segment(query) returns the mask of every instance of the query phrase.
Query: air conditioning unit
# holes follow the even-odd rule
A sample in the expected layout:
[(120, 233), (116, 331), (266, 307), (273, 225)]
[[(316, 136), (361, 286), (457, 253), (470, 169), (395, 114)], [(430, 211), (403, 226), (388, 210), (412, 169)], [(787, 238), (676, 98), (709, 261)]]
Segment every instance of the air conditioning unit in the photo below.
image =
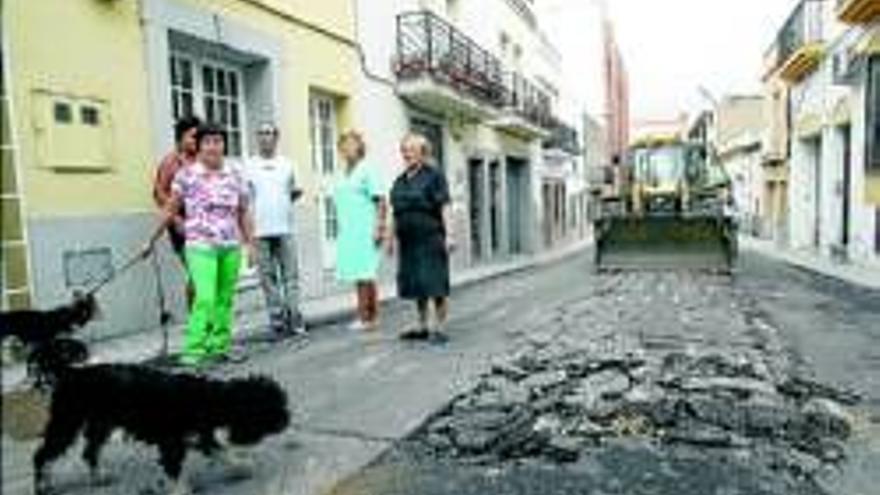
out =
[(851, 45), (833, 54), (833, 72), (834, 84), (841, 85), (851, 85), (858, 81), (858, 77), (864, 64), (864, 56), (857, 54)]

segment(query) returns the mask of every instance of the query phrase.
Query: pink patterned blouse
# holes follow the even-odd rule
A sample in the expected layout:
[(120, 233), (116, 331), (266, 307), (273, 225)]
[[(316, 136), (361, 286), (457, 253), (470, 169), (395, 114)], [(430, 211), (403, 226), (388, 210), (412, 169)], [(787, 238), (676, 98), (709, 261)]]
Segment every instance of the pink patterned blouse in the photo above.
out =
[(184, 223), (186, 243), (187, 247), (235, 247), (241, 245), (241, 234), (239, 226), (239, 212), (248, 206), (248, 200), (246, 184), (239, 172), (227, 166), (215, 171), (210, 171), (202, 163), (198, 162), (189, 167), (182, 168), (175, 176), (172, 183), (172, 192), (180, 198), (184, 207), (185, 215)]

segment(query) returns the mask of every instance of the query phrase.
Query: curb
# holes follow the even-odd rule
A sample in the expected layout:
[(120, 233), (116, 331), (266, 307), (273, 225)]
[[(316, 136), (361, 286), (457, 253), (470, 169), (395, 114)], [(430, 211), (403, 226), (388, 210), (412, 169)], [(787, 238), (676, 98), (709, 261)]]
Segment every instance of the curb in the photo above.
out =
[[(543, 256), (524, 257), (522, 261), (516, 262), (511, 262), (509, 266), (498, 267), (494, 270), (488, 270), (485, 275), (479, 276), (463, 277), (459, 280), (451, 280), (451, 287), (461, 289), (471, 287), (477, 284), (494, 280), (506, 276), (511, 275), (556, 262), (575, 255), (589, 248), (592, 243), (588, 242), (578, 242), (573, 245), (564, 247)], [(354, 308), (348, 307), (324, 312), (325, 313), (305, 318), (309, 325), (318, 327), (341, 323), (351, 318), (355, 313)], [(380, 304), (385, 304), (401, 300), (394, 292), (392, 284), (380, 288), (385, 295), (380, 297)]]
[[(742, 248), (783, 263), (794, 268), (839, 282), (853, 285), (871, 290), (880, 290), (880, 276), (876, 281), (846, 273), (841, 270), (819, 265), (806, 258), (799, 258), (797, 253), (784, 248), (775, 248), (775, 246), (764, 245), (762, 241), (751, 239), (740, 239)], [(839, 265), (856, 269), (874, 270), (869, 266), (861, 266), (857, 264)], [(820, 262), (834, 263), (832, 261), (818, 258)]]

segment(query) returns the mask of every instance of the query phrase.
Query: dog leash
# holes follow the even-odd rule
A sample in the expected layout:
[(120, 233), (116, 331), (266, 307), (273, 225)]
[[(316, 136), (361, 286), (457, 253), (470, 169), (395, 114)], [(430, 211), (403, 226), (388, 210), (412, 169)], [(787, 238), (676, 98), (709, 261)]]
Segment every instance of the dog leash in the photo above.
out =
[(93, 296), (106, 285), (124, 273), (144, 259), (144, 256), (140, 253), (130, 259), (118, 269), (113, 271), (96, 285), (86, 292), (86, 296)]
[[(161, 352), (161, 356), (167, 356), (169, 339), (168, 330), (168, 325), (173, 317), (167, 307), (167, 301), (165, 295), (165, 291), (160, 269), (155, 251), (150, 254), (151, 262), (156, 280), (157, 296), (160, 311), (159, 316), (159, 321), (162, 328), (163, 336), (163, 340)], [(89, 296), (93, 296), (105, 286), (109, 283), (117, 278), (146, 258), (142, 253), (138, 253), (130, 259), (118, 269), (114, 271), (85, 293)]]

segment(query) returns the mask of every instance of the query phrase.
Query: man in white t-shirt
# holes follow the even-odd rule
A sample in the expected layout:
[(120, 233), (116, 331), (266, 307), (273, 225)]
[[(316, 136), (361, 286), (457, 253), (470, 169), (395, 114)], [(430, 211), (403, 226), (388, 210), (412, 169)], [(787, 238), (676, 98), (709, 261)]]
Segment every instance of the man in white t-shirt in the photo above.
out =
[(279, 131), (273, 123), (262, 123), (258, 129), (257, 136), (259, 155), (248, 159), (245, 172), (252, 198), (259, 271), (272, 329), (279, 338), (288, 335), (301, 335), (305, 333), (304, 321), (299, 306), (299, 285), (297, 251), (293, 228), (293, 203), (303, 194), (296, 184), (293, 167), (290, 161), (276, 153)]

